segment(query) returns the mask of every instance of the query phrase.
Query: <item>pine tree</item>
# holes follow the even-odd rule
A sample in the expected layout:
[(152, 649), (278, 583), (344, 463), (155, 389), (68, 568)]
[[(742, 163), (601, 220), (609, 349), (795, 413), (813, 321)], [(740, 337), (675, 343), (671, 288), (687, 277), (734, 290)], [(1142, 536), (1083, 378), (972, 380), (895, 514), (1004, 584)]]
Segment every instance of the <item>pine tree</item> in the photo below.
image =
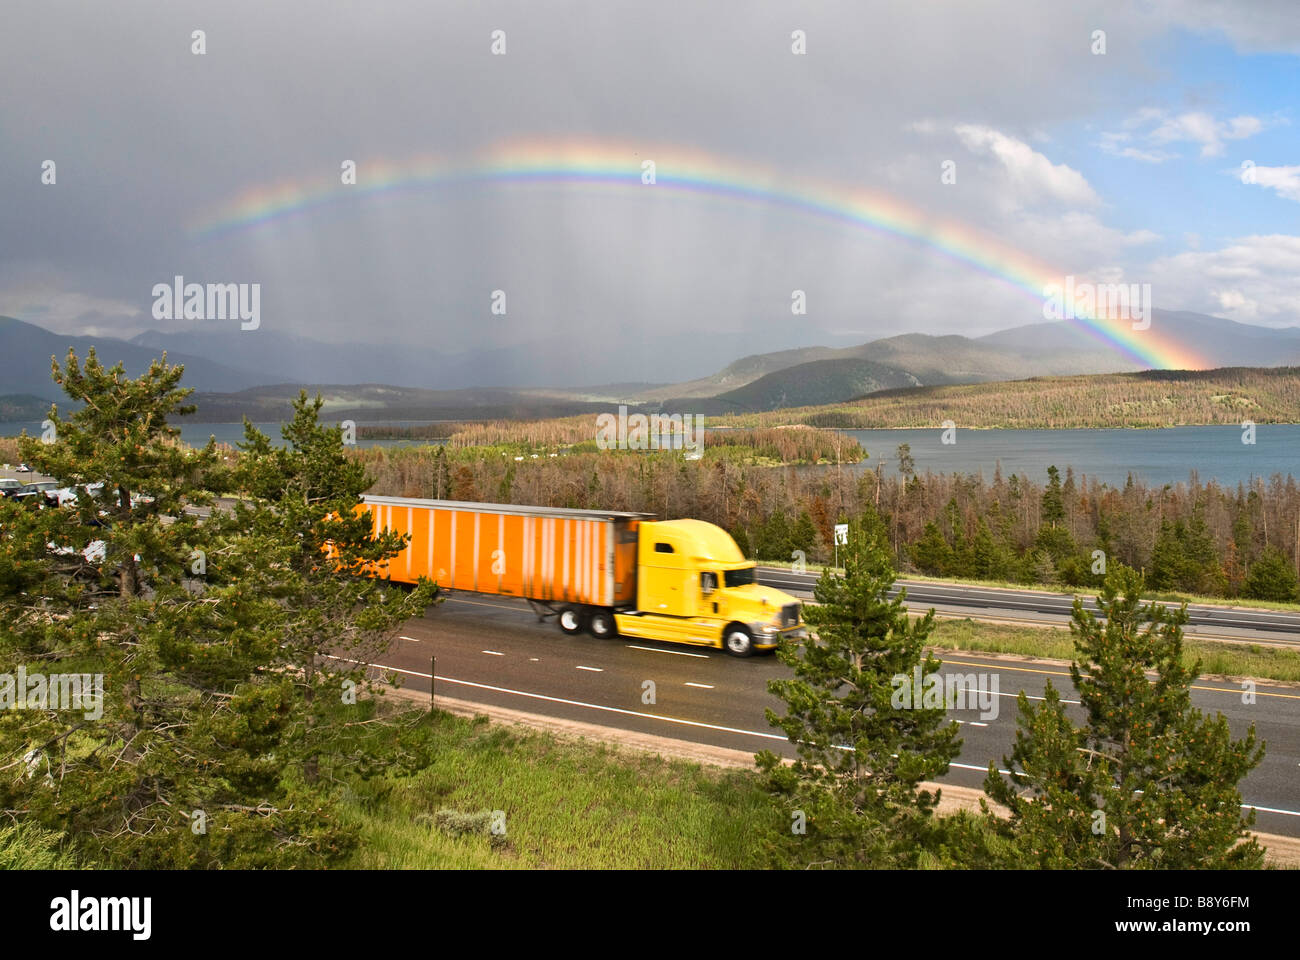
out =
[(768, 710), (768, 721), (783, 730), (799, 757), (788, 767), (771, 751), (756, 758), (790, 811), (801, 810), (807, 818), (807, 859), (846, 867), (915, 863), (920, 850), (907, 839), (923, 826), (938, 800), (938, 793), (917, 788), (922, 781), (942, 775), (960, 750), (956, 725), (946, 721), (944, 709), (912, 709), (895, 705), (896, 677), (909, 684), (915, 667), (930, 675), (941, 665), (923, 646), (933, 624), (933, 612), (910, 623), (902, 595), (891, 599), (887, 595), (895, 580), (885, 532), (873, 514), (850, 523), (848, 544), (840, 548), (845, 571), (842, 577), (826, 570), (814, 590), (818, 606), (805, 608), (813, 634), (801, 647), (783, 642), (777, 656), (794, 671), (794, 678), (769, 680), (769, 690), (787, 705), (783, 718)]
[(1263, 551), (1259, 558), (1250, 566), (1243, 589), (1243, 594), (1249, 598), (1277, 602), (1294, 602), (1297, 597), (1297, 577), (1294, 567), (1282, 552), (1271, 545)]
[[(811, 517), (807, 511), (801, 511), (799, 516), (790, 533), (790, 550), (800, 550), (810, 557), (818, 552), (818, 535), (816, 527)], [(790, 551), (786, 551), (786, 556), (789, 556)]]
[(1065, 516), (1063, 496), (1059, 472), (1056, 466), (1052, 465), (1048, 469), (1049, 481), (1042, 498), (1041, 508), (1042, 522), (1054, 528)]
[(1165, 590), (1178, 588), (1184, 581), (1186, 573), (1186, 562), (1178, 530), (1167, 520), (1163, 520), (1151, 556), (1150, 584), (1154, 589)]
[(1025, 861), (1039, 867), (1165, 869), (1259, 867), (1264, 853), (1247, 832), (1255, 813), (1242, 817), (1239, 781), (1263, 759), (1263, 745), (1257, 745), (1253, 725), (1244, 740), (1234, 741), (1222, 714), (1210, 718), (1191, 705), (1190, 688), (1200, 668), (1184, 666), (1182, 633), (1187, 611), (1141, 602), (1142, 576), (1121, 564), (1113, 564), (1098, 599), (1105, 623), (1076, 600), (1071, 627), (1079, 657), (1069, 671), (1088, 719), (1085, 727), (1075, 727), (1050, 680), (1043, 702), (1034, 707), (1021, 692), (1017, 735), (1011, 757), (1002, 761), (1011, 774), (1006, 780), (991, 763), (984, 787), (991, 798), (1009, 808)]
[(300, 718), (289, 678), (277, 669), (279, 637), (273, 627), (277, 600), (226, 574), (230, 569), (258, 568), (257, 542), (228, 534), (185, 508), (209, 508), (223, 482), (213, 443), (198, 452), (179, 444), (169, 417), (189, 411), (180, 368), (156, 361), (139, 379), (126, 378), (121, 364), (106, 370), (91, 350), (83, 365), (71, 351), (64, 366), (52, 363), (54, 378), (81, 408), (66, 421), (53, 409), (54, 443), (23, 438), (22, 454), (35, 468), (79, 489), (78, 507), (25, 511), (6, 500), (0, 507), (0, 673), (29, 672), (102, 678), (102, 700), (73, 708), (6, 711), (0, 719), (0, 766), (12, 772), (0, 781), (0, 805), (36, 826), (65, 831), (89, 860), (117, 867), (318, 866), (339, 860), (354, 839), (326, 798), (305, 793), (285, 772), (279, 754)]
[(936, 524), (932, 521), (926, 523), (921, 539), (909, 548), (912, 561), (921, 572), (934, 576), (942, 576), (950, 571), (953, 561), (952, 549)]
[[(272, 621), (279, 640), (277, 652), (307, 710), (295, 748), (308, 783), (317, 779), (321, 757), (343, 749), (334, 737), (341, 725), (332, 721), (348, 717), (360, 691), (378, 692), (366, 669), (391, 645), (402, 622), (422, 615), (434, 602), (435, 585), (425, 580), (410, 592), (385, 580), (386, 566), (406, 548), (406, 533), (390, 530), (374, 532), (371, 513), (360, 511), (361, 494), (372, 485), (364, 464), (345, 455), (341, 427), (320, 424), (321, 396), (310, 401), (302, 390), (293, 404), (294, 418), (282, 427), (284, 446), (276, 447), (246, 419), (240, 464), (232, 480), (254, 500), (211, 522), (231, 535), (256, 536), (261, 542), (259, 566), (242, 576), (278, 599)], [(358, 765), (364, 758), (350, 757), (345, 763)]]

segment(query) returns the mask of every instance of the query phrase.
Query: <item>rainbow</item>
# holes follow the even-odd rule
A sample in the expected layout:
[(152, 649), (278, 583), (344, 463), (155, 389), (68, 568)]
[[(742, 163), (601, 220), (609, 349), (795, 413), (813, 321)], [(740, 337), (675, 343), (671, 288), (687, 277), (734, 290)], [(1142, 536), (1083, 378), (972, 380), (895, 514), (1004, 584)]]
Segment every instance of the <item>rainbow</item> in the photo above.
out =
[[(1043, 305), (1047, 288), (1066, 286), (1066, 274), (960, 221), (937, 219), (894, 198), (856, 186), (801, 179), (797, 181), (777, 177), (771, 171), (681, 147), (641, 148), (597, 142), (509, 142), (459, 162), (426, 155), (398, 163), (381, 159), (358, 162), (357, 185), (344, 185), (338, 173), (254, 187), (201, 216), (189, 225), (190, 236), (203, 240), (309, 213), (323, 207), (367, 196), (477, 184), (570, 184), (626, 190), (652, 189), (643, 182), (643, 162), (654, 160), (654, 186), (671, 194), (695, 194), (741, 204), (759, 204), (871, 231), (920, 245), (969, 269), (979, 271)], [(1199, 354), (1157, 325), (1137, 331), (1130, 320), (1114, 318), (1095, 310), (1080, 312), (1077, 306), (1067, 318), (1097, 340), (1147, 368), (1198, 369), (1209, 366)], [(1076, 288), (1088, 278), (1072, 278)]]

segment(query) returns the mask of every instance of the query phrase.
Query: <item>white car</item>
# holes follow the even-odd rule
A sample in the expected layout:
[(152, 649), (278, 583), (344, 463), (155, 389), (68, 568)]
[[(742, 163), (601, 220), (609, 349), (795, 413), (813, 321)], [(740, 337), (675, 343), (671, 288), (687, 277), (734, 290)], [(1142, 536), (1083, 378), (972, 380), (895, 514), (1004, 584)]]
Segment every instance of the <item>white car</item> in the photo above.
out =
[(89, 494), (92, 500), (98, 498), (104, 487), (103, 482), (97, 482), (78, 487), (74, 486), (62, 487), (55, 491), (60, 506), (77, 504), (79, 491), (83, 490)]
[[(80, 552), (87, 562), (94, 564), (99, 564), (103, 562), (106, 556), (106, 543), (101, 540), (94, 540), (89, 543), (85, 549)], [(46, 547), (55, 553), (61, 555), (73, 554), (79, 552), (71, 547), (60, 547), (50, 541)], [(137, 554), (135, 558), (138, 562), (140, 558)]]

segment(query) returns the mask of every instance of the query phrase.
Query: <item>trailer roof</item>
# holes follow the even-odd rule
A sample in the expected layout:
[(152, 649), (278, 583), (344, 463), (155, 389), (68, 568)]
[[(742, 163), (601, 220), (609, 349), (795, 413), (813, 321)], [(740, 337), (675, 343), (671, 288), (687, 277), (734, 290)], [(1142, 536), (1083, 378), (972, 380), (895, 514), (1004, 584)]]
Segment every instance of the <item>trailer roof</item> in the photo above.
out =
[(657, 516), (651, 513), (609, 511), (476, 502), (417, 498), (374, 496), (362, 496), (362, 502), (376, 504), (413, 507), (414, 506), (439, 509), (540, 517), (584, 519), (588, 520), (603, 519), (645, 519)]

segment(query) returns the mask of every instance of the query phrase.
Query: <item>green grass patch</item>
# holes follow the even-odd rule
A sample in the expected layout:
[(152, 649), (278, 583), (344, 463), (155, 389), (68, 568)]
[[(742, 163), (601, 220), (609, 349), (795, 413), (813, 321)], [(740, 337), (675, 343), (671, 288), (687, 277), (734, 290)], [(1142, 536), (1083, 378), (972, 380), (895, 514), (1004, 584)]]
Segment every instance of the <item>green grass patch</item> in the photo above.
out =
[[(1076, 654), (1071, 633), (1065, 628), (1015, 626), (975, 621), (970, 619), (938, 619), (930, 637), (931, 646), (943, 649), (1012, 654), (1066, 661), (1072, 660)], [(1185, 637), (1184, 658), (1189, 667), (1199, 658), (1202, 674), (1248, 677), (1286, 682), (1300, 682), (1300, 652), (1295, 649), (1208, 640)]]
[[(764, 835), (776, 839), (784, 825), (755, 772), (718, 770), (691, 763), (617, 751), (600, 743), (571, 742), (543, 733), (490, 725), (482, 717), (471, 719), (438, 712), (429, 717), (433, 763), (407, 776), (385, 775), (345, 792), (345, 808), (362, 826), (362, 843), (350, 866), (367, 869), (546, 868), (579, 869), (731, 869), (763, 867)], [(505, 838), (480, 828), (495, 810), (504, 812)]]

